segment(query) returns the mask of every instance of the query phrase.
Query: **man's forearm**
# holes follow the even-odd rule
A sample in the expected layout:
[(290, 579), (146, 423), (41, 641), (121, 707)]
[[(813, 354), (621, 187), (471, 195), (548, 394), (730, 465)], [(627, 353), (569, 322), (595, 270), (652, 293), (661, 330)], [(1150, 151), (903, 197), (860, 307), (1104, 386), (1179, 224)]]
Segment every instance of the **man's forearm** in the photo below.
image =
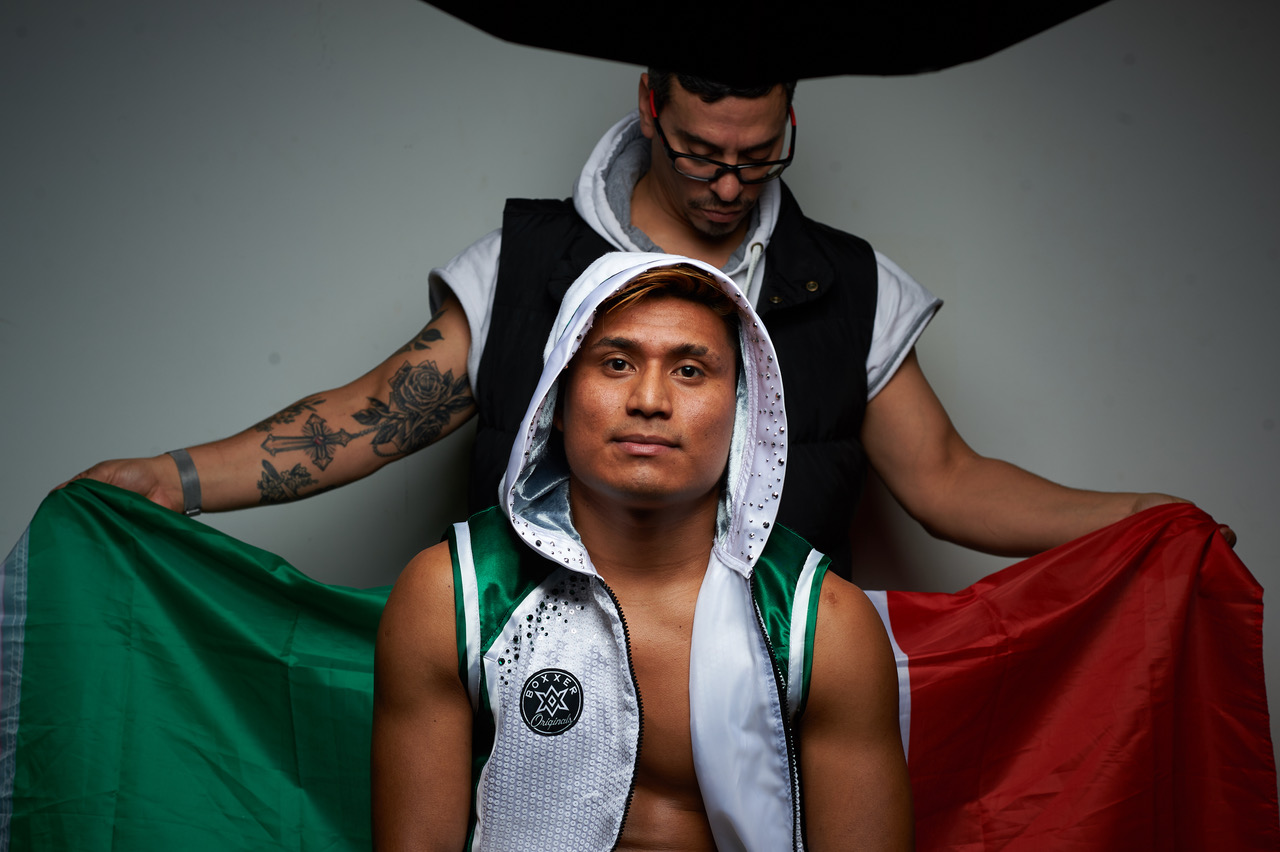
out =
[[(1047, 550), (1115, 522), (1144, 509), (1164, 503), (1184, 501), (1166, 494), (1092, 491), (1064, 487), (1009, 463), (975, 453), (958, 433), (925, 378), (913, 350), (881, 393), (868, 404), (862, 439), (871, 462), (893, 495), (932, 535), (973, 549), (1004, 556), (1027, 556)], [(1223, 527), (1224, 536), (1234, 543), (1232, 531)]]
[(1003, 556), (1021, 557), (1038, 553), (1094, 531), (1151, 506), (1185, 500), (1158, 493), (1102, 492), (1070, 488), (1054, 483), (1007, 462), (975, 455), (955, 464), (951, 473), (930, 493), (902, 502), (932, 535), (977, 550)]
[(474, 409), (467, 377), (440, 371), (433, 360), (412, 364), (406, 361), (392, 376), (379, 395), (362, 395), (358, 385), (306, 397), (228, 439), (188, 448), (200, 478), (205, 511), (218, 511), (292, 501), (344, 485), (374, 472), (388, 462), (400, 458), (434, 442), (470, 417)]
[[(342, 387), (306, 397), (230, 438), (187, 448), (199, 490), (202, 511), (220, 511), (295, 500), (352, 482), (441, 438), (470, 418), (475, 408), (465, 367), (470, 335), (465, 316), (451, 296), (419, 335), (373, 370)], [(78, 476), (101, 480), (142, 494), (155, 502), (178, 511), (191, 504), (190, 494), (184, 497), (178, 461), (166, 455), (143, 459), (121, 459), (99, 463)]]

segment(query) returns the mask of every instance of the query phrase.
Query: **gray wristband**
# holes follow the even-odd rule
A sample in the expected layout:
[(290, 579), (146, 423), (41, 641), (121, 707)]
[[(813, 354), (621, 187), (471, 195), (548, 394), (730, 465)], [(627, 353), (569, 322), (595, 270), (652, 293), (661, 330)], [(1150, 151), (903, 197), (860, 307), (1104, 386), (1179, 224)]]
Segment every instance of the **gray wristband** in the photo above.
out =
[(167, 452), (176, 462), (179, 472), (184, 502), (184, 514), (190, 517), (198, 516), (202, 510), (201, 506), (202, 500), (200, 481), (194, 464), (186, 448)]

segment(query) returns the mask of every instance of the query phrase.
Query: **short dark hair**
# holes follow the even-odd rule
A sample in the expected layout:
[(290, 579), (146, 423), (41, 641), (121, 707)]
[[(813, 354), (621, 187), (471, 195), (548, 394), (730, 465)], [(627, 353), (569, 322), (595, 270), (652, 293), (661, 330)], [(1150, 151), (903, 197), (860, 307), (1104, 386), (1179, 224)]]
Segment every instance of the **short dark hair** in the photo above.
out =
[(773, 90), (776, 85), (783, 85), (787, 106), (791, 107), (796, 86), (796, 81), (786, 81), (750, 86), (742, 86), (725, 83), (694, 75), (649, 67), (647, 71), (649, 80), (649, 86), (654, 95), (655, 107), (660, 110), (664, 107), (670, 98), (671, 82), (673, 78), (687, 91), (699, 97), (706, 103), (714, 103), (726, 97), (737, 97), (753, 99), (763, 97)]

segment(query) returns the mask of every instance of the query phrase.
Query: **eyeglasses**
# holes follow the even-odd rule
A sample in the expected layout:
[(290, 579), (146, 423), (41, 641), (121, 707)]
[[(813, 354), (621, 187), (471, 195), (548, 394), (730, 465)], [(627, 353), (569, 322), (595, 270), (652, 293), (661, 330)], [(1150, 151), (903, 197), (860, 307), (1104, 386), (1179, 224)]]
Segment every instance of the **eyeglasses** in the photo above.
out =
[(654, 92), (650, 88), (650, 99), (651, 115), (665, 149), (677, 173), (694, 180), (712, 183), (727, 173), (732, 173), (740, 183), (746, 185), (763, 183), (779, 177), (784, 169), (790, 165), (793, 159), (796, 134), (796, 120), (793, 107), (788, 107), (791, 129), (788, 152), (782, 160), (742, 163), (735, 165), (709, 158), (676, 151), (671, 146), (658, 120)]

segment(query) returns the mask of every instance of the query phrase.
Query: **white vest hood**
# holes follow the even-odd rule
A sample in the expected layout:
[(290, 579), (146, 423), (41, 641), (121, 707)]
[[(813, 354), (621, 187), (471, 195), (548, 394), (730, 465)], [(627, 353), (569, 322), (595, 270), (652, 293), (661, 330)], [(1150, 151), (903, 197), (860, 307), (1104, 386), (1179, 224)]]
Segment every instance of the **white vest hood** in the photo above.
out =
[(597, 574), (572, 524), (568, 509), (568, 470), (562, 454), (548, 451), (559, 380), (592, 325), (598, 306), (639, 274), (660, 267), (689, 264), (709, 273), (738, 307), (742, 366), (738, 379), (737, 406), (725, 489), (721, 502), (712, 557), (743, 576), (749, 576), (775, 522), (785, 472), (787, 435), (783, 392), (773, 345), (757, 315), (733, 280), (706, 263), (682, 256), (617, 252), (599, 257), (572, 285), (565, 296), (544, 351), (544, 369), (514, 445), (501, 488), (502, 507), (517, 533), (529, 546), (556, 562), (592, 575)]

